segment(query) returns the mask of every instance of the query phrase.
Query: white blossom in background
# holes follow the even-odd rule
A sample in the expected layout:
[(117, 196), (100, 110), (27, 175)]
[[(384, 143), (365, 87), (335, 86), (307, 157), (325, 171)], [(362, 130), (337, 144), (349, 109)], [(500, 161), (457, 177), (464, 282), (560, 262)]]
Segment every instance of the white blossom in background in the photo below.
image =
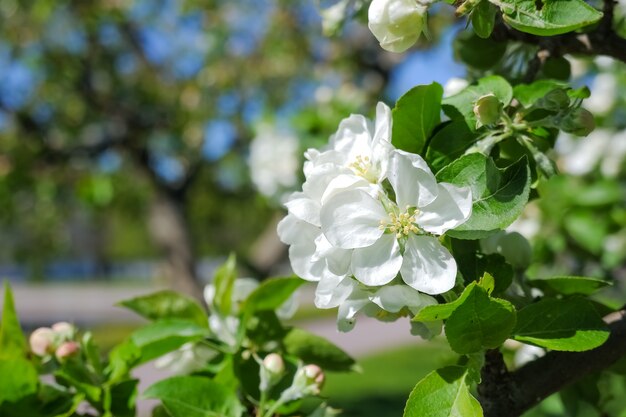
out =
[(607, 177), (614, 178), (624, 169), (624, 165), (626, 158), (626, 131), (617, 132), (606, 129), (597, 129), (584, 138), (575, 138), (569, 135), (563, 134), (559, 136), (555, 148), (559, 156), (558, 160), (562, 171), (574, 175), (584, 175), (589, 173), (598, 167), (603, 175)]
[(444, 92), (443, 93), (443, 97), (447, 97), (455, 95), (465, 89), (469, 84), (468, 80), (461, 78), (453, 77), (448, 80), (445, 84), (443, 88)]
[(189, 342), (184, 344), (178, 349), (162, 356), (155, 361), (155, 367), (158, 369), (165, 369), (174, 374), (178, 374), (182, 375), (191, 373), (202, 369), (206, 366), (207, 362), (219, 354), (215, 350), (207, 346), (202, 345), (202, 343)]
[(293, 187), (296, 183), (299, 164), (298, 155), (298, 140), (291, 132), (280, 130), (274, 126), (264, 124), (259, 127), (257, 135), (253, 140), (250, 146), (250, 152), (248, 162), (252, 181), (258, 190), (265, 196), (274, 197), (283, 189)]
[[(414, 314), (423, 307), (437, 302), (429, 294), (439, 294), (450, 290), (455, 285), (457, 266), (452, 256), (436, 237), (466, 221), (471, 213), (472, 202), (470, 188), (438, 183), (426, 163), (420, 156), (395, 149), (391, 143), (392, 122), (391, 111), (384, 103), (378, 103), (375, 121), (371, 121), (360, 115), (352, 115), (342, 121), (324, 150), (309, 149), (305, 154), (307, 160), (304, 165), (305, 181), (301, 191), (293, 193), (285, 203), (289, 214), (278, 224), (278, 234), (282, 242), (289, 245), (290, 262), (295, 273), (305, 279), (318, 282), (315, 298), (317, 308), (338, 308), (338, 326), (341, 331), (351, 330), (358, 312), (387, 321)], [(429, 329), (415, 327), (415, 332), (429, 333)], [(395, 191), (393, 201), (388, 195), (389, 186)]]
[(417, 40), (426, 27), (426, 16), (427, 6), (417, 2), (416, 0), (373, 0), (370, 5), (368, 12), (368, 27), (377, 39), (383, 49), (392, 52), (403, 52), (410, 48)]
[(590, 88), (591, 94), (584, 102), (584, 107), (594, 114), (602, 115), (607, 113), (615, 106), (617, 97), (616, 94), (619, 89), (616, 77), (610, 73), (599, 73), (594, 79)]

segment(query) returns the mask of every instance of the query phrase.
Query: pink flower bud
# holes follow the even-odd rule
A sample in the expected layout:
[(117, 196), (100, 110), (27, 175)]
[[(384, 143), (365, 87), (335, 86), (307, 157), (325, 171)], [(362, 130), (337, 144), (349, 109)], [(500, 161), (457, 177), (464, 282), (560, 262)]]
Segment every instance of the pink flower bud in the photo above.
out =
[(71, 324), (67, 322), (57, 322), (52, 326), (52, 330), (63, 340), (69, 340), (73, 339), (75, 332), (75, 327)]
[(78, 354), (80, 347), (78, 343), (74, 341), (69, 341), (61, 344), (57, 349), (55, 353), (56, 358), (61, 362), (64, 362), (65, 360)]
[(263, 361), (263, 366), (270, 374), (275, 375), (281, 375), (285, 372), (285, 367), (284, 362), (280, 355), (273, 353), (268, 354)]
[(29, 342), (31, 350), (35, 355), (39, 356), (43, 356), (54, 351), (54, 346), (55, 334), (53, 330), (46, 327), (42, 327), (37, 329), (30, 335)]
[(312, 364), (306, 365), (303, 369), (306, 377), (309, 383), (315, 386), (314, 390), (314, 394), (318, 395), (323, 385), (325, 380), (325, 376), (322, 370), (319, 366)]

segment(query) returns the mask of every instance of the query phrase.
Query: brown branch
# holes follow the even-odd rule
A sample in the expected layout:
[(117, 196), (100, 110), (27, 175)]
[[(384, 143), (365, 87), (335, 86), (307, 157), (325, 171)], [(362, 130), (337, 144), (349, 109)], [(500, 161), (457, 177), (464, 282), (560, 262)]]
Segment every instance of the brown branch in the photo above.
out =
[[(515, 371), (510, 373), (505, 368), (503, 373), (501, 367), (499, 373), (483, 372), (483, 381), (479, 387), (480, 399), (481, 403), (485, 409), (485, 417), (517, 417), (550, 395), (579, 380), (589, 374), (606, 369), (626, 354), (626, 311), (622, 310), (605, 317), (611, 333), (607, 341), (601, 346), (593, 350), (582, 352), (551, 352)], [(494, 360), (497, 365), (497, 359), (490, 359), (488, 351), (485, 368), (493, 367)]]
[(626, 63), (626, 40), (618, 35), (613, 28), (613, 20), (614, 0), (605, 0), (602, 18), (593, 30), (581, 34), (573, 32), (555, 36), (538, 36), (518, 31), (508, 26), (500, 18), (494, 30), (492, 36), (495, 41), (516, 41), (537, 46), (542, 50), (546, 50), (553, 56), (562, 56), (566, 54), (577, 54), (589, 56), (606, 55)]

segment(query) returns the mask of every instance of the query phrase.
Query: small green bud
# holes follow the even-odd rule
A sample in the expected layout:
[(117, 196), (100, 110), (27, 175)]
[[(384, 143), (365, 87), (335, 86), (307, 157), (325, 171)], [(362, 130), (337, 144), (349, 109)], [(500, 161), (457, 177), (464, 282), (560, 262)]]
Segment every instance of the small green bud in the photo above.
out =
[(578, 136), (586, 136), (595, 129), (595, 123), (593, 115), (587, 110), (582, 108), (578, 108), (569, 113), (563, 118), (559, 127), (565, 132)]
[(565, 109), (570, 105), (570, 99), (565, 90), (561, 89), (556, 89), (547, 93), (544, 97), (540, 98), (537, 102), (537, 106), (545, 109), (551, 111), (557, 111)]
[(484, 125), (490, 125), (496, 123), (501, 117), (503, 106), (499, 99), (493, 94), (487, 94), (477, 99), (473, 107), (473, 111), (478, 120), (477, 127)]

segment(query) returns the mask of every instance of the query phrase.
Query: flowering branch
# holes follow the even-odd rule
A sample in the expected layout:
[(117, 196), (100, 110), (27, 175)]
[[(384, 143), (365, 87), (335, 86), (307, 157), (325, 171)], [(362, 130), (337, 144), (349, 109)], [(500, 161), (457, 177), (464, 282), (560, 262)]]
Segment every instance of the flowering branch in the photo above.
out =
[(511, 373), (504, 368), (504, 373), (488, 371), (497, 367), (498, 357), (491, 351), (487, 352), (485, 369), (482, 374), (483, 380), (479, 388), (480, 401), (484, 408), (485, 417), (507, 416), (512, 417), (519, 416), (542, 400), (591, 373), (606, 369), (626, 354), (626, 310), (621, 310), (604, 318), (612, 332), (609, 338), (602, 346), (592, 350), (581, 352), (551, 352), (544, 356)]

